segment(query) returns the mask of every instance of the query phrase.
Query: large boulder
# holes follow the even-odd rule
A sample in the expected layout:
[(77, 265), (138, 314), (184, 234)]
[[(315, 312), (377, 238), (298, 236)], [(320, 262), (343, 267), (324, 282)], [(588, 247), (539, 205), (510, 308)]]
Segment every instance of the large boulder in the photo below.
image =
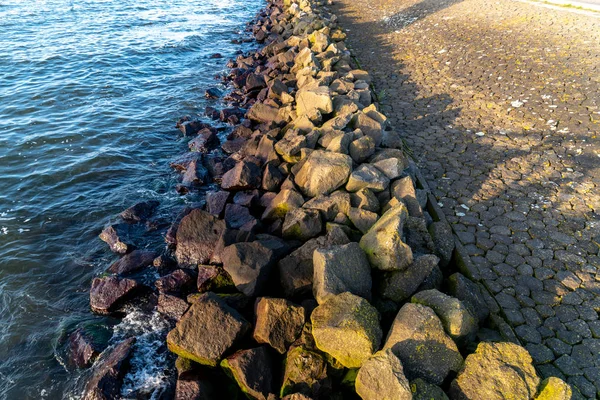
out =
[(111, 400), (119, 397), (122, 383), (122, 379), (128, 368), (131, 351), (136, 339), (132, 337), (105, 351), (100, 355), (91, 373), (91, 375), (86, 385), (83, 397), (84, 400)]
[(425, 306), (409, 303), (401, 308), (393, 322), (387, 337), (384, 349), (391, 349), (402, 362), (406, 376), (410, 379), (422, 378), (431, 383), (438, 385), (442, 383), (451, 371), (459, 371), (463, 361), (456, 345), (449, 336), (445, 333), (441, 322), (432, 309)]
[(221, 366), (229, 376), (233, 378), (248, 398), (259, 400), (268, 400), (270, 394), (275, 394), (275, 389), (273, 379), (273, 361), (266, 347), (261, 345), (261, 347), (245, 350), (241, 350), (232, 355), (221, 362)]
[(466, 344), (474, 339), (479, 326), (476, 319), (460, 300), (445, 294), (435, 289), (418, 292), (412, 297), (411, 302), (431, 307), (440, 319), (447, 333), (459, 344)]
[(153, 260), (157, 257), (156, 253), (151, 251), (135, 250), (127, 254), (115, 262), (109, 267), (108, 272), (123, 275), (137, 271), (153, 264)]
[(325, 248), (334, 245), (348, 244), (349, 240), (345, 233), (340, 229), (334, 229), (326, 235), (309, 240), (300, 247), (286, 257), (279, 261), (278, 266), (281, 286), (286, 297), (296, 297), (308, 294), (312, 292), (313, 277), (314, 273), (313, 262), (313, 255), (315, 250), (319, 248)]
[(264, 343), (268, 344), (280, 353), (284, 354), (292, 343), (297, 339), (301, 332), (305, 321), (304, 308), (293, 303), (285, 299), (264, 297), (257, 299), (255, 306), (256, 322), (253, 337), (259, 343)]
[(314, 351), (307, 349), (303, 346), (299, 346), (290, 350), (287, 354), (284, 371), (283, 382), (280, 393), (281, 398), (293, 393), (301, 393), (312, 398), (321, 398), (328, 395), (331, 389), (331, 380), (327, 375), (328, 365), (327, 361), (323, 355)]
[(313, 265), (314, 269), (313, 282), (313, 293), (316, 300), (320, 304), (332, 297), (345, 292), (349, 292), (369, 300), (371, 299), (371, 289), (372, 285), (371, 274), (371, 269), (365, 254), (357, 243), (353, 242), (348, 244), (316, 249), (313, 255)]
[(474, 353), (467, 357), (464, 364), (457, 377), (452, 383), (450, 391), (450, 398), (454, 400), (480, 399), (493, 400), (522, 399), (530, 399), (535, 396), (540, 380), (532, 363), (532, 359), (527, 350), (518, 345), (506, 342), (498, 343), (481, 342)]
[(265, 246), (259, 242), (247, 242), (243, 243), (238, 243), (225, 247), (222, 252), (221, 257), (224, 269), (231, 277), (237, 289), (246, 295), (251, 297), (260, 295), (264, 289), (269, 277), (274, 261), (274, 255), (273, 250)]
[(234, 167), (223, 175), (221, 183), (221, 187), (226, 190), (235, 191), (257, 189), (261, 187), (262, 179), (262, 170), (254, 163), (246, 161), (238, 161)]
[(251, 326), (237, 311), (229, 306), (218, 296), (210, 292), (198, 296), (193, 304), (167, 336), (167, 343), (169, 350), (180, 356), (208, 366), (216, 366), (223, 357), (249, 330)]
[(311, 197), (315, 197), (319, 195), (327, 195), (346, 183), (352, 170), (352, 159), (347, 155), (318, 150), (310, 154), (298, 172), (295, 177), (295, 181), (304, 194)]
[(213, 253), (217, 243), (226, 230), (226, 226), (225, 221), (218, 219), (212, 215), (200, 209), (194, 209), (190, 213), (183, 217), (178, 227), (176, 235), (177, 248), (175, 253), (178, 263), (183, 266), (195, 266), (199, 264), (205, 264), (209, 262)]
[(404, 374), (402, 364), (396, 355), (389, 349), (376, 353), (363, 364), (356, 377), (355, 385), (357, 394), (364, 400), (412, 400), (412, 395), (409, 383)]
[(388, 188), (389, 184), (389, 180), (385, 174), (370, 164), (362, 164), (351, 173), (346, 188), (349, 192), (356, 192), (362, 189), (369, 189), (375, 192), (380, 192)]
[(136, 292), (142, 287), (136, 280), (124, 278), (122, 279), (115, 276), (107, 276), (93, 279), (90, 294), (90, 304), (92, 311), (101, 314), (108, 314), (118, 309), (126, 300), (131, 299)]
[(434, 255), (425, 255), (417, 258), (413, 262), (405, 271), (394, 271), (388, 272), (379, 280), (378, 291), (382, 297), (393, 301), (399, 303), (409, 298), (413, 295), (424, 281), (431, 275), (438, 263), (439, 259)]
[(448, 278), (447, 283), (448, 289), (450, 294), (460, 300), (474, 316), (478, 318), (479, 322), (483, 322), (489, 315), (489, 309), (479, 287), (473, 282), (460, 273), (455, 273)]
[(551, 377), (544, 379), (540, 385), (538, 393), (534, 400), (569, 400), (573, 399), (573, 392), (569, 384), (568, 384), (561, 379), (557, 377)]
[(322, 230), (322, 224), (319, 211), (305, 208), (298, 208), (292, 210), (286, 214), (282, 228), (282, 234), (285, 239), (306, 241), (320, 234)]
[(271, 200), (265, 209), (262, 218), (268, 220), (285, 217), (287, 213), (302, 206), (304, 202), (304, 199), (301, 194), (294, 190), (290, 189), (283, 189)]
[(401, 240), (405, 221), (408, 217), (408, 213), (404, 204), (400, 203), (386, 212), (371, 228), (360, 240), (360, 245), (366, 254), (372, 267), (385, 271), (402, 270), (406, 269), (413, 261), (413, 256), (411, 248)]
[(379, 315), (376, 309), (366, 300), (349, 292), (345, 292), (329, 299), (314, 310), (311, 317), (313, 335), (317, 348), (335, 358), (339, 363), (348, 368), (359, 368), (379, 347), (382, 337), (382, 333), (379, 323)]
[(330, 94), (329, 87), (321, 86), (320, 87), (307, 89), (298, 90), (296, 95), (297, 111), (298, 116), (300, 116), (308, 113), (315, 109), (319, 110), (321, 113), (326, 114), (333, 112), (333, 106), (332, 99)]

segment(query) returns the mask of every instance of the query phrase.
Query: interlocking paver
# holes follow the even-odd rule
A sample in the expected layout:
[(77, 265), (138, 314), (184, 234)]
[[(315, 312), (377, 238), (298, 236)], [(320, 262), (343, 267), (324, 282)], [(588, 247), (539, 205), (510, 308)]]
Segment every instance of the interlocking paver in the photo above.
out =
[(349, 32), (348, 43), (364, 68), (371, 72), (382, 109), (406, 141), (444, 213), (479, 272), (483, 282), (501, 306), (503, 316), (514, 327), (519, 338), (532, 353), (543, 376), (566, 376), (587, 397), (595, 397), (600, 386), (600, 357), (591, 357), (582, 349), (600, 338), (600, 272), (600, 68), (600, 16), (581, 15), (508, 0), (489, 2), (482, 0), (339, 0), (334, 9)]

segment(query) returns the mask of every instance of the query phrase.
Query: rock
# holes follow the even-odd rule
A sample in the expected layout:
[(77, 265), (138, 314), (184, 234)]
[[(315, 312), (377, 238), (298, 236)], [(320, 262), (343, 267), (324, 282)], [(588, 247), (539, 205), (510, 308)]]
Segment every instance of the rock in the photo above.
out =
[(306, 241), (320, 234), (322, 230), (322, 225), (319, 212), (315, 210), (301, 208), (297, 208), (291, 210), (286, 214), (282, 229), (282, 234), (285, 239), (294, 240)]
[(364, 136), (350, 143), (349, 148), (349, 153), (353, 160), (357, 163), (361, 163), (365, 162), (368, 158), (374, 154), (375, 150), (375, 141), (369, 136)]
[(359, 129), (367, 136), (371, 137), (374, 141), (375, 146), (378, 147), (381, 145), (383, 137), (383, 132), (381, 124), (377, 121), (371, 118), (365, 114), (361, 112), (359, 112), (352, 118), (351, 125), (354, 129)]
[(225, 210), (225, 219), (228, 228), (236, 229), (240, 229), (246, 224), (256, 219), (250, 214), (250, 210), (246, 207), (240, 205), (234, 204), (227, 204)]
[(272, 164), (267, 164), (265, 168), (263, 173), (262, 184), (261, 189), (268, 191), (277, 191), (285, 179), (285, 177), (278, 167), (277, 167)]
[(341, 293), (348, 292), (369, 300), (371, 299), (371, 269), (365, 254), (357, 243), (353, 242), (348, 244), (316, 249), (313, 255), (313, 266), (314, 270), (313, 281), (313, 293), (315, 298), (320, 305), (328, 299)]
[(449, 293), (461, 301), (474, 316), (481, 322), (485, 321), (489, 314), (489, 309), (478, 286), (460, 273), (455, 273), (448, 278), (447, 284)]
[(151, 200), (144, 202), (138, 203), (134, 205), (123, 211), (120, 215), (122, 219), (128, 222), (142, 222), (150, 218), (160, 203), (157, 201)]
[(226, 122), (233, 118), (240, 120), (244, 117), (245, 111), (242, 109), (235, 107), (231, 108), (226, 108), (221, 110), (220, 115), (220, 120), (224, 122)]
[(268, 344), (281, 354), (284, 354), (292, 343), (298, 338), (302, 330), (305, 321), (304, 314), (304, 308), (293, 303), (285, 299), (263, 297), (257, 299), (255, 305), (256, 322), (253, 336), (256, 342)]
[(339, 212), (338, 202), (332, 197), (328, 196), (319, 196), (311, 199), (302, 205), (303, 208), (320, 211), (321, 214), (325, 221), (332, 221)]
[(226, 226), (225, 222), (216, 218), (212, 215), (200, 209), (194, 209), (190, 213), (183, 217), (178, 227), (176, 237), (177, 246), (175, 254), (178, 262), (181, 266), (195, 266), (199, 264), (207, 264), (210, 260), (217, 243), (226, 230)]
[(127, 254), (115, 262), (108, 268), (107, 272), (123, 275), (131, 273), (147, 267), (153, 264), (154, 259), (157, 257), (157, 254), (151, 251), (135, 250), (128, 254)]
[(297, 191), (289, 189), (283, 189), (269, 202), (262, 216), (262, 219), (269, 220), (279, 218), (283, 218), (290, 211), (298, 208), (302, 206), (304, 202), (304, 198)]
[(284, 160), (288, 162), (294, 162), (298, 160), (295, 157), (299, 154), (301, 149), (307, 147), (306, 141), (306, 137), (300, 134), (290, 134), (288, 130), (288, 133), (280, 140), (275, 144), (274, 148), (277, 154), (281, 155)]
[(213, 87), (214, 88), (210, 88), (205, 91), (205, 97), (208, 99), (217, 99), (221, 97), (222, 96), (222, 92), (218, 89)]
[(250, 92), (254, 90), (266, 88), (267, 86), (264, 78), (262, 75), (254, 74), (249, 74), (246, 79), (246, 81), (245, 88), (246, 92)]
[(178, 293), (186, 294), (195, 288), (197, 279), (192, 270), (184, 269), (178, 269), (156, 280), (155, 285), (161, 293)]
[(401, 308), (393, 322), (383, 349), (391, 349), (403, 364), (405, 374), (409, 380), (421, 378), (433, 384), (440, 385), (451, 371), (458, 371), (462, 364), (463, 360), (456, 345), (449, 336), (445, 333), (441, 322), (432, 309), (428, 307), (411, 303), (407, 303)]
[(316, 109), (325, 115), (333, 112), (333, 105), (330, 93), (329, 88), (325, 86), (321, 86), (316, 88), (304, 89), (299, 90), (296, 94), (297, 112), (298, 116), (300, 116), (311, 112), (311, 110)]
[(249, 330), (251, 326), (237, 311), (226, 304), (223, 300), (213, 293), (208, 292), (199, 296), (176, 325), (174, 329), (170, 331), (167, 337), (167, 343), (169, 350), (180, 356), (194, 361), (203, 365), (216, 366), (223, 357)]
[(262, 181), (262, 171), (256, 164), (246, 161), (238, 161), (234, 168), (228, 171), (222, 176), (221, 187), (226, 190), (233, 191), (256, 189), (260, 188)]
[(348, 216), (353, 225), (364, 234), (368, 232), (371, 227), (376, 223), (379, 217), (377, 213), (362, 209), (352, 207), (349, 212)]
[(380, 206), (379, 200), (371, 190), (365, 188), (351, 194), (351, 206), (360, 209), (376, 213), (379, 212)]
[(312, 197), (329, 194), (346, 183), (351, 172), (352, 168), (352, 159), (347, 155), (318, 150), (316, 150), (309, 155), (302, 167), (295, 176), (296, 183), (305, 195)]
[(219, 140), (215, 129), (206, 128), (199, 131), (197, 136), (193, 139), (188, 142), (188, 146), (191, 152), (207, 153), (218, 146)]
[(123, 254), (127, 253), (130, 249), (130, 245), (122, 241), (118, 234), (115, 228), (115, 224), (107, 227), (103, 230), (99, 236), (100, 239), (108, 244), (111, 250), (116, 253)]
[(94, 278), (90, 291), (90, 303), (92, 311), (101, 314), (108, 314), (116, 310), (125, 301), (133, 296), (141, 286), (137, 281), (125, 278), (122, 279), (115, 276), (108, 276), (100, 278)]
[(407, 243), (414, 253), (430, 254), (435, 252), (434, 244), (427, 230), (427, 223), (425, 219), (421, 217), (417, 217), (409, 216), (406, 220), (404, 227), (405, 239), (406, 245)]
[(329, 45), (329, 39), (328, 35), (320, 31), (316, 31), (308, 36), (309, 41), (312, 45), (312, 50), (317, 54), (321, 53), (325, 51)]
[(211, 291), (213, 292), (228, 291), (234, 290), (235, 286), (230, 276), (221, 266), (207, 265), (199, 265), (198, 269), (197, 288), (200, 293)]
[(176, 123), (176, 127), (182, 132), (184, 136), (189, 136), (193, 135), (197, 133), (203, 129), (210, 129), (211, 125), (202, 122), (197, 120), (190, 120), (190, 117), (185, 117)]
[(410, 382), (411, 389), (413, 397), (411, 398), (414, 400), (448, 400), (447, 396), (441, 388), (435, 385), (431, 384), (427, 382), (422, 379), (418, 378)]
[(390, 349), (376, 353), (364, 363), (358, 372), (355, 385), (357, 394), (364, 400), (412, 400), (412, 395), (408, 380), (404, 375), (402, 364)]
[(261, 102), (257, 102), (249, 110), (247, 115), (250, 120), (260, 123), (269, 123), (274, 122), (278, 123), (282, 121), (279, 115), (280, 109), (266, 104)]
[(200, 186), (208, 181), (208, 171), (197, 161), (191, 161), (182, 178), (182, 186), (189, 187), (196, 186)]
[(77, 328), (69, 337), (69, 358), (70, 362), (79, 368), (85, 368), (91, 365), (98, 356), (99, 352), (91, 338), (87, 336), (82, 328)]
[(247, 142), (247, 139), (241, 138), (234, 138), (236, 139), (231, 139), (226, 141), (221, 145), (221, 149), (227, 154), (232, 154), (240, 152), (244, 147)]
[(532, 363), (532, 359), (528, 352), (521, 346), (507, 342), (497, 343), (481, 342), (474, 353), (468, 356), (456, 379), (451, 383), (450, 394), (450, 399), (467, 399), (480, 398), (488, 400), (502, 400), (510, 398), (519, 399), (530, 399), (535, 396), (540, 380)]
[(160, 293), (158, 299), (158, 312), (173, 320), (178, 321), (184, 314), (189, 308), (189, 304), (183, 299), (179, 297), (172, 295), (164, 293)]
[(129, 366), (129, 359), (132, 348), (135, 343), (136, 339), (132, 337), (105, 351), (100, 355), (91, 373), (91, 375), (86, 385), (83, 397), (84, 400), (107, 400), (114, 399), (119, 397), (123, 378)]
[(444, 328), (451, 338), (460, 344), (465, 344), (474, 340), (478, 327), (477, 320), (464, 305), (461, 301), (453, 297), (447, 295), (435, 289), (420, 292), (414, 295), (411, 300), (412, 303), (424, 305), (430, 307), (437, 315), (440, 319)]
[(388, 188), (389, 184), (389, 179), (381, 172), (376, 168), (368, 164), (362, 164), (351, 173), (346, 188), (349, 192), (356, 192), (362, 189), (366, 188), (376, 192), (382, 191)]
[(331, 392), (331, 380), (327, 374), (327, 370), (328, 364), (324, 356), (316, 352), (307, 349), (303, 346), (298, 346), (290, 350), (287, 354), (284, 371), (283, 382), (280, 393), (281, 398), (294, 393), (300, 393), (315, 399), (324, 398)]
[(329, 246), (349, 243), (349, 240), (343, 231), (336, 230), (323, 236), (309, 240), (296, 250), (286, 257), (281, 260), (278, 264), (281, 285), (286, 296), (290, 298), (312, 293), (313, 273), (314, 275), (313, 262), (313, 254), (316, 249), (321, 248), (325, 248)]
[(236, 381), (242, 391), (249, 399), (266, 400), (275, 392), (273, 378), (273, 360), (265, 346), (260, 347), (247, 350), (241, 350), (232, 355), (221, 362), (221, 366), (230, 377)]
[(191, 377), (186, 376), (185, 378), (179, 378), (176, 383), (174, 400), (210, 400), (216, 398), (217, 392), (211, 382), (205, 379), (194, 379)]
[(400, 270), (404, 270), (412, 263), (413, 259), (412, 251), (410, 247), (402, 241), (402, 235), (405, 221), (408, 217), (408, 213), (406, 208), (403, 204), (399, 204), (386, 212), (371, 228), (360, 240), (360, 246), (367, 255), (372, 267), (385, 271)]
[(392, 183), (391, 190), (392, 196), (401, 201), (403, 201), (407, 208), (410, 216), (417, 217), (423, 217), (423, 212), (417, 199), (416, 193), (412, 179), (410, 176), (408, 176), (397, 180)]
[(376, 162), (372, 162), (372, 165), (379, 170), (384, 174), (391, 180), (398, 178), (402, 175), (403, 171), (406, 167), (402, 159), (396, 158), (389, 158), (385, 159), (382, 159)]
[(221, 215), (230, 196), (230, 192), (224, 191), (219, 191), (215, 192), (209, 192), (206, 194), (207, 210), (209, 213), (217, 217)]
[(269, 277), (274, 261), (274, 255), (272, 250), (257, 242), (249, 243), (238, 243), (225, 247), (222, 253), (221, 257), (224, 269), (231, 277), (237, 289), (246, 295), (251, 297), (260, 295), (264, 289)]
[(188, 152), (178, 157), (170, 163), (170, 167), (174, 169), (179, 172), (185, 172), (188, 168), (190, 164), (195, 161), (202, 162), (202, 155), (195, 152)]
[(435, 251), (440, 258), (440, 263), (441, 267), (445, 267), (450, 263), (455, 246), (455, 241), (452, 229), (448, 223), (444, 221), (435, 221), (429, 225), (428, 230), (433, 242)]
[(435, 255), (425, 255), (419, 257), (403, 271), (392, 271), (385, 274), (380, 283), (378, 290), (382, 297), (393, 301), (397, 303), (403, 302), (415, 293), (419, 287), (432, 272), (439, 260)]
[(343, 133), (338, 135), (332, 139), (326, 149), (327, 151), (340, 153), (343, 154), (348, 154), (349, 150), (349, 146), (353, 138), (351, 133)]
[(573, 393), (570, 385), (565, 382), (561, 379), (556, 377), (551, 377), (544, 379), (540, 385), (538, 393), (534, 400), (569, 400), (573, 398)]
[(382, 333), (379, 323), (379, 315), (376, 309), (361, 297), (346, 292), (330, 298), (314, 310), (311, 316), (314, 340), (318, 349), (330, 355), (347, 368), (359, 368), (379, 347), (382, 337)]

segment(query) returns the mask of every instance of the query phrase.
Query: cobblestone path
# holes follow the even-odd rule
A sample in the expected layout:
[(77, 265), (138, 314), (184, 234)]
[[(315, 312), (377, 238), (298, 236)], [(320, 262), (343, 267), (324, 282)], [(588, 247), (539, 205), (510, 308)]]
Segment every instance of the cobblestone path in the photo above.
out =
[(586, 398), (596, 398), (600, 390), (600, 256), (600, 18), (511, 1), (378, 0), (339, 0), (333, 8), (349, 32), (348, 42), (364, 69), (371, 71), (383, 110), (403, 134), (437, 199), (479, 272), (481, 280), (493, 294), (521, 343), (529, 349), (543, 377), (558, 375), (578, 388)]

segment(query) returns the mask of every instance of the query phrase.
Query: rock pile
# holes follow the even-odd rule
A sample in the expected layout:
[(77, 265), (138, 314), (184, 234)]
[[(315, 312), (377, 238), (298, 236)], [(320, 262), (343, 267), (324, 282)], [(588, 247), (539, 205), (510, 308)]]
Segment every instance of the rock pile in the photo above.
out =
[[(402, 139), (372, 102), (369, 73), (355, 68), (342, 31), (322, 0), (270, 0), (253, 25), (253, 35), (264, 47), (230, 62), (227, 80), (234, 89), (225, 97), (233, 106), (220, 112), (207, 109), (207, 115), (235, 126), (220, 147), (216, 129), (204, 122), (183, 119), (178, 125), (184, 134), (191, 137), (190, 152), (172, 165), (182, 174), (180, 194), (212, 180), (221, 186), (206, 195), (206, 207), (185, 210), (165, 235), (173, 256), (134, 251), (119, 238), (113, 227), (102, 235), (116, 253), (129, 253), (108, 269), (113, 275), (94, 280), (90, 299), (94, 312), (111, 313), (141, 289), (142, 284), (128, 275), (151, 264), (165, 275), (156, 282), (158, 309), (175, 324), (166, 339), (170, 351), (177, 355), (178, 378), (173, 396), (178, 399), (234, 398), (240, 392), (253, 399), (312, 399), (360, 397), (364, 399), (492, 399), (544, 397), (554, 387), (570, 394), (569, 387), (553, 381), (541, 385), (528, 352), (517, 344), (493, 341), (488, 328), (481, 330), (488, 316), (487, 299), (478, 286), (452, 268), (454, 243), (451, 229), (437, 215), (416, 168), (402, 151)], [(110, 363), (95, 370), (117, 376), (125, 350), (117, 349), (119, 355), (99, 356)], [(88, 386), (88, 398), (99, 398), (101, 377), (95, 376)], [(132, 208), (122, 216), (136, 223), (148, 213)]]

